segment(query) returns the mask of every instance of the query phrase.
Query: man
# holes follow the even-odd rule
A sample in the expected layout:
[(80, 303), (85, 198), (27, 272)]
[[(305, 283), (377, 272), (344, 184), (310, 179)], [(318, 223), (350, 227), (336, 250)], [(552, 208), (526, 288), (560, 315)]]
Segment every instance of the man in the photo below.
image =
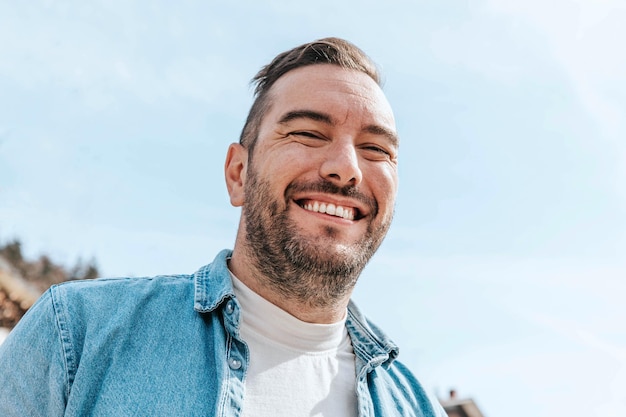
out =
[(232, 205), (243, 207), (234, 250), (221, 252), (213, 262), (192, 275), (149, 278), (101, 280), (64, 284), (51, 288), (29, 312), (0, 349), (0, 415), (12, 415), (283, 416), (445, 416), (403, 364), (395, 361), (399, 349), (349, 301), (360, 271), (380, 245), (391, 223), (397, 187), (398, 140), (392, 111), (380, 87), (376, 67), (362, 51), (342, 39), (330, 38), (308, 43), (279, 55), (255, 77), (257, 95), (238, 143), (229, 146), (225, 166), (225, 180)]

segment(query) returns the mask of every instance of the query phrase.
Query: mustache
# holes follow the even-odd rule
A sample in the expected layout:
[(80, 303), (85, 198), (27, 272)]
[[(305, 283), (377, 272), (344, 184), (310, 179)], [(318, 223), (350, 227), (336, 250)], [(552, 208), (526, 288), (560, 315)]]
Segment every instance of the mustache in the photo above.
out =
[(319, 181), (313, 182), (293, 182), (289, 184), (285, 192), (285, 199), (287, 204), (292, 195), (296, 193), (310, 192), (314, 192), (337, 195), (350, 198), (358, 201), (369, 208), (370, 212), (375, 216), (378, 212), (378, 205), (375, 199), (363, 193), (354, 186), (352, 185), (348, 185), (340, 187), (329, 181), (321, 178)]

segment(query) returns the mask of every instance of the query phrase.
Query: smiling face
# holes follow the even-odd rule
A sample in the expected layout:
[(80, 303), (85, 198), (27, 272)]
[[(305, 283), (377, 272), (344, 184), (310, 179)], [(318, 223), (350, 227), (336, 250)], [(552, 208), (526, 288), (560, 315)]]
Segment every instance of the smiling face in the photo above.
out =
[[(392, 111), (379, 86), (366, 74), (326, 63), (299, 68), (284, 75), (271, 87), (269, 108), (261, 123), (253, 153), (241, 166), (239, 185), (228, 185), (233, 205), (243, 205), (241, 231), (237, 243), (245, 247), (245, 253), (270, 284), (285, 294), (319, 306), (350, 293), (360, 272), (383, 240), (392, 219), (397, 187), (397, 139)], [(230, 152), (246, 152), (233, 144)]]

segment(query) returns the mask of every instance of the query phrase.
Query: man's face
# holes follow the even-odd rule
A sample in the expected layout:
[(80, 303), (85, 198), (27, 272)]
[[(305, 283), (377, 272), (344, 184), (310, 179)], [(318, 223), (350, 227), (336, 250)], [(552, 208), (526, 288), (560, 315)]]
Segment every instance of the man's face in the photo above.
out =
[(379, 86), (365, 74), (331, 65), (322, 64), (304, 67), (288, 72), (271, 87), (269, 100), (270, 106), (261, 123), (253, 155), (249, 160), (244, 187), (243, 215), (245, 219), (246, 243), (264, 274), (283, 281), (283, 286), (300, 284), (301, 288), (290, 291), (310, 299), (310, 291), (330, 291), (325, 297), (350, 290), (364, 266), (381, 243), (391, 223), (397, 187), (397, 139), (392, 111)]

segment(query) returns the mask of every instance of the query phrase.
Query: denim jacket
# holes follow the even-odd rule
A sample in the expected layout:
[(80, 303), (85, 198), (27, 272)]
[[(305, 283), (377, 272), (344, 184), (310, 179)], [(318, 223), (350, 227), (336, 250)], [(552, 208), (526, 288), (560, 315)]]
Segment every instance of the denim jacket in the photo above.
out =
[[(66, 283), (51, 287), (27, 313), (0, 348), (0, 416), (241, 416), (244, 396), (244, 380), (249, 361), (249, 353), (245, 342), (239, 337), (240, 307), (234, 295), (226, 261), (231, 252), (225, 249), (211, 263), (192, 275), (110, 279)], [(396, 360), (398, 348), (351, 303), (346, 322), (356, 358), (356, 386), (359, 416), (446, 416), (441, 406), (430, 398), (412, 374)]]

